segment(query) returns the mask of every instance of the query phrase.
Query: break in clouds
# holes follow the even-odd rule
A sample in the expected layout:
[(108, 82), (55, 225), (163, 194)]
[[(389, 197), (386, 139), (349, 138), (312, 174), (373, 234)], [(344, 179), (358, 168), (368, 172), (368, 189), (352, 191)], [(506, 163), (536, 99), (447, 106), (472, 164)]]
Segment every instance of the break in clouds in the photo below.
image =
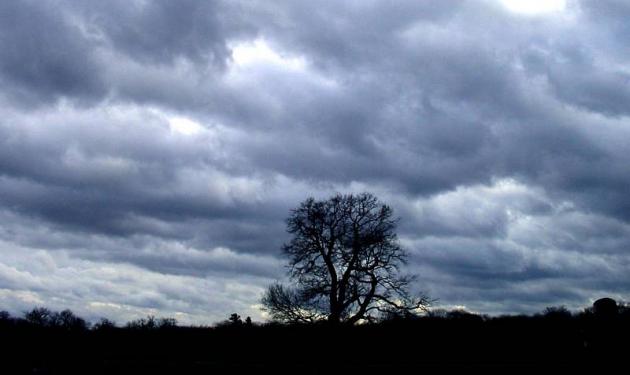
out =
[(25, 1), (0, 1), (0, 308), (18, 314), (35, 306), (70, 309), (87, 318), (107, 317), (122, 322), (149, 314), (174, 317), (184, 323), (205, 324), (223, 319), (233, 312), (263, 320), (257, 303), (265, 287), (286, 274), (280, 248), (287, 239), (284, 220), (290, 209), (309, 196), (324, 198), (334, 193), (370, 191), (395, 208), (400, 241), (410, 253), (409, 270), (419, 276), (415, 288), (429, 293), (441, 307), (461, 306), (480, 313), (532, 313), (554, 304), (580, 308), (603, 296), (628, 300), (630, 287), (630, 172), (630, 92), (629, 7), (624, 1), (568, 1), (544, 12), (521, 12), (507, 1), (260, 1)]

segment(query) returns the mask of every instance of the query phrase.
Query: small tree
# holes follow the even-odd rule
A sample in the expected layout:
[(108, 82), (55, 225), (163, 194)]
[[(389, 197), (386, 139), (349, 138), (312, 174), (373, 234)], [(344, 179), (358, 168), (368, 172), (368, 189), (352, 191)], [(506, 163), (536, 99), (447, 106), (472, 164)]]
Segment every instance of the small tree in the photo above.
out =
[(52, 324), (57, 327), (72, 330), (84, 330), (88, 328), (88, 324), (83, 318), (76, 316), (71, 310), (67, 309), (60, 312), (54, 313), (51, 318)]
[(116, 328), (116, 323), (113, 321), (106, 318), (101, 318), (93, 327), (94, 330), (102, 330), (100, 331), (108, 330), (112, 330)]
[(158, 319), (153, 315), (147, 315), (147, 317), (134, 320), (131, 321), (126, 324), (126, 328), (133, 329), (150, 330), (157, 329), (159, 326)]
[(52, 323), (54, 313), (50, 310), (46, 308), (42, 307), (37, 307), (28, 312), (24, 313), (24, 319), (29, 323), (36, 326), (45, 327), (51, 326), (53, 322)]
[(230, 325), (235, 326), (239, 326), (243, 324), (241, 317), (241, 316), (236, 313), (232, 313), (228, 319), (230, 323)]
[(292, 211), (287, 221), (287, 230), (292, 236), (291, 240), (283, 246), (283, 253), (289, 257), (289, 276), (296, 286), (286, 287), (280, 284), (274, 284), (269, 287), (261, 300), (265, 311), (269, 312), (273, 319), (288, 322), (312, 322), (326, 319), (333, 324), (343, 322), (352, 324), (362, 320), (372, 321), (382, 314), (390, 314), (394, 311), (404, 314), (414, 313), (425, 309), (428, 304), (427, 297), (413, 297), (407, 290), (413, 278), (400, 273), (400, 267), (405, 263), (407, 255), (398, 243), (395, 231), (397, 220), (393, 218), (393, 211), (389, 206), (380, 203), (373, 194), (364, 193), (357, 195), (335, 195), (329, 199), (320, 201), (309, 198)]

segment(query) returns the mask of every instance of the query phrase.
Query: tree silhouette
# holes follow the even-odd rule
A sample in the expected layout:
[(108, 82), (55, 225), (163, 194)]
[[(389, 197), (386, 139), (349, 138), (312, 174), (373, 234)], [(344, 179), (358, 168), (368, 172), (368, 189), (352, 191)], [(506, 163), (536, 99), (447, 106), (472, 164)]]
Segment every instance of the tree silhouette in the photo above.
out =
[(106, 318), (101, 318), (93, 327), (94, 330), (111, 330), (116, 328), (116, 323), (113, 321)]
[(24, 319), (29, 323), (35, 326), (44, 327), (52, 325), (52, 318), (54, 314), (51, 310), (43, 307), (37, 307), (28, 312), (24, 313)]
[(596, 316), (608, 318), (616, 316), (618, 312), (618, 307), (617, 303), (614, 299), (605, 297), (607, 298), (601, 298), (597, 300), (593, 303), (593, 311)]
[(51, 318), (54, 326), (72, 330), (83, 330), (87, 329), (88, 325), (86, 321), (82, 318), (76, 315), (69, 309), (62, 310), (64, 311), (54, 313)]
[(236, 313), (232, 313), (228, 319), (231, 325), (234, 326), (239, 326), (243, 324), (241, 317), (241, 316)]
[(277, 283), (268, 288), (261, 301), (266, 311), (276, 320), (291, 322), (310, 322), (326, 320), (332, 323), (344, 322), (352, 324), (362, 320), (372, 321), (382, 314), (400, 313), (409, 314), (425, 308), (429, 302), (425, 296), (414, 297), (407, 290), (413, 278), (402, 274), (400, 268), (405, 262), (408, 254), (399, 246), (395, 231), (397, 220), (393, 218), (393, 211), (389, 206), (380, 203), (376, 197), (369, 193), (336, 195), (326, 200), (307, 199), (291, 212), (287, 220), (287, 230), (292, 236), (291, 240), (283, 246), (283, 251), (289, 258), (289, 277), (297, 286), (287, 287)]
[(145, 318), (142, 318), (131, 321), (126, 324), (126, 327), (132, 329), (148, 330), (172, 328), (177, 326), (177, 320), (173, 318), (157, 318), (153, 315), (149, 315)]

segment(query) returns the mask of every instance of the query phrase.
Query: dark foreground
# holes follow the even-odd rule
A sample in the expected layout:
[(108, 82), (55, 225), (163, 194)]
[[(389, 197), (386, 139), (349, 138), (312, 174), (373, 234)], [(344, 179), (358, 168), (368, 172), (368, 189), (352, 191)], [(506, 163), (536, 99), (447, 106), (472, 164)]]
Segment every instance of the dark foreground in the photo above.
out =
[(162, 327), (136, 327), (118, 328), (109, 326), (91, 329), (57, 326), (45, 327), (22, 321), (4, 322), (0, 328), (3, 373), (56, 374), (78, 373), (93, 374), (187, 373), (198, 374), (243, 372), (250, 373), (273, 372), (277, 374), (311, 374), (336, 372), (389, 373), (393, 368), (438, 371), (445, 369), (479, 370), (496, 373), (515, 367), (532, 370), (577, 368), (598, 371), (603, 368), (626, 364), (630, 346), (630, 319), (627, 314), (601, 317), (593, 314), (570, 315), (561, 313), (526, 317), (485, 318), (464, 313), (452, 313), (437, 317), (427, 317), (411, 320), (395, 320), (378, 324), (352, 327), (255, 325), (237, 324), (214, 328), (166, 326)]

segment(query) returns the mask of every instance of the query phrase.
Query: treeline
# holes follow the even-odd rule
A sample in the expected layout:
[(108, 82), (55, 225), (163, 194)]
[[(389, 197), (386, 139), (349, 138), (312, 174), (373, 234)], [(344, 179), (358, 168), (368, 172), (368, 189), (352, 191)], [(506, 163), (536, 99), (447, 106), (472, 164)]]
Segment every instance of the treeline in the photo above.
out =
[(120, 327), (113, 321), (106, 318), (102, 318), (97, 322), (93, 324), (78, 316), (70, 310), (66, 309), (62, 311), (53, 311), (44, 307), (37, 307), (29, 311), (24, 313), (22, 317), (14, 317), (6, 311), (0, 311), (0, 328), (6, 329), (11, 328), (52, 329), (56, 330), (75, 331), (100, 330), (117, 328), (128, 329), (149, 329), (172, 328), (177, 326), (177, 320), (173, 318), (157, 318), (153, 315), (149, 315), (145, 318), (133, 320)]
[(327, 373), (332, 368), (340, 371), (361, 369), (368, 372), (379, 373), (390, 367), (441, 368), (454, 366), (479, 367), (485, 370), (509, 367), (573, 367), (598, 369), (602, 366), (625, 362), (630, 344), (630, 306), (603, 298), (592, 306), (574, 314), (563, 307), (550, 307), (538, 314), (494, 317), (474, 314), (460, 310), (434, 310), (422, 316), (390, 316), (377, 323), (350, 326), (321, 323), (305, 325), (287, 325), (279, 323), (255, 323), (234, 313), (223, 322), (212, 327), (178, 325), (175, 319), (150, 316), (119, 325), (106, 319), (90, 324), (67, 309), (58, 313), (39, 307), (16, 318), (5, 312), (0, 313), (0, 328), (2, 365), (11, 368), (7, 373), (204, 373), (210, 370), (272, 370), (277, 373)]
[[(202, 329), (246, 327), (277, 327), (285, 325), (280, 322), (256, 323), (248, 316), (243, 320), (237, 313), (233, 313), (224, 321), (213, 326), (179, 326), (175, 318), (150, 315), (119, 325), (114, 321), (104, 318), (92, 324), (68, 309), (61, 311), (54, 311), (44, 307), (37, 307), (26, 312), (20, 317), (15, 317), (6, 311), (0, 311), (0, 329), (17, 328), (50, 328), (64, 330), (84, 331), (91, 330), (144, 330), (180, 328), (185, 329)], [(630, 304), (623, 302), (618, 302), (609, 298), (602, 298), (589, 307), (575, 313), (563, 306), (548, 307), (540, 313), (531, 316), (523, 315), (514, 315), (492, 316), (475, 314), (462, 309), (449, 310), (443, 309), (433, 309), (420, 316), (412, 315), (398, 315), (393, 313), (385, 317), (377, 323), (370, 323), (370, 325), (378, 325), (407, 324), (420, 322), (453, 321), (487, 322), (514, 321), (537, 321), (541, 322), (550, 321), (556, 322), (567, 321), (583, 325), (593, 321), (624, 322), (630, 319)], [(314, 326), (321, 326), (326, 324), (322, 323)]]
[[(120, 326), (116, 322), (106, 318), (102, 318), (94, 324), (89, 323), (89, 322), (68, 309), (61, 311), (54, 311), (44, 307), (37, 307), (24, 313), (22, 317), (15, 317), (6, 311), (0, 311), (0, 329), (21, 328), (29, 328), (33, 329), (42, 328), (65, 331), (110, 330), (114, 329), (141, 330), (168, 329), (178, 328), (195, 329), (208, 329), (213, 328), (208, 326), (178, 326), (178, 322), (175, 318), (167, 317), (157, 317), (153, 315), (149, 315), (145, 317), (130, 321)], [(215, 328), (220, 327), (226, 327), (253, 326), (254, 324), (249, 315), (244, 321), (238, 313), (233, 313), (226, 320), (215, 325)]]

